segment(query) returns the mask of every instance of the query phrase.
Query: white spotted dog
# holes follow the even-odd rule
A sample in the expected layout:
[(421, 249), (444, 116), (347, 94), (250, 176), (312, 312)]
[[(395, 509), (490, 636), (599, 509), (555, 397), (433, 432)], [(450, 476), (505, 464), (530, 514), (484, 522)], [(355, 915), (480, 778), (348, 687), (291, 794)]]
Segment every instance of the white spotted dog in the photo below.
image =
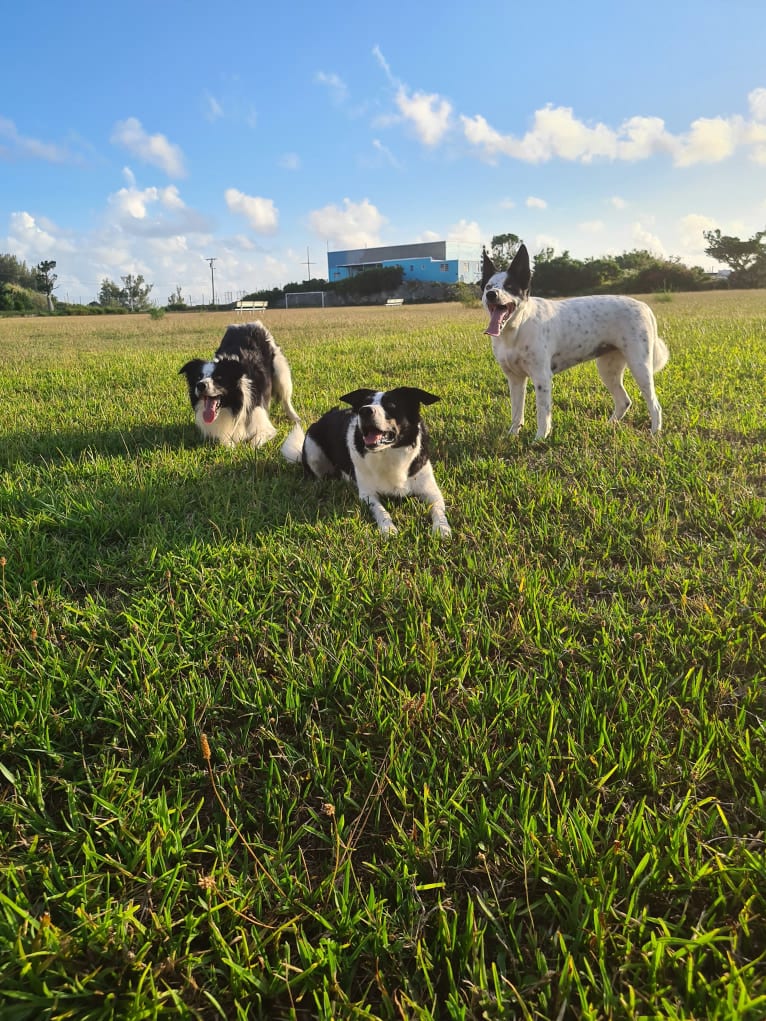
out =
[(530, 296), (531, 272), (527, 248), (521, 244), (508, 270), (497, 271), (485, 250), (483, 254), (482, 301), (491, 319), (485, 333), (492, 338), (493, 353), (509, 384), (512, 415), (511, 434), (518, 434), (523, 424), (527, 381), (530, 377), (535, 387), (537, 426), (536, 440), (550, 436), (552, 416), (552, 379), (555, 374), (594, 358), (601, 379), (615, 400), (610, 421), (616, 422), (623, 418), (632, 403), (623, 385), (624, 369), (628, 366), (647, 404), (653, 434), (661, 431), (662, 411), (655, 392), (654, 374), (664, 367), (669, 357), (667, 346), (658, 335), (654, 314), (645, 303), (629, 297), (613, 295), (577, 297), (553, 301)]
[(262, 322), (229, 325), (212, 360), (192, 359), (178, 371), (186, 376), (190, 399), (198, 428), (205, 438), (229, 447), (244, 441), (257, 448), (272, 439), (277, 433), (269, 417), (269, 408), (273, 396), (280, 400), (284, 411), (293, 426), (283, 446), (299, 452), (304, 438), (299, 417), (292, 404), (292, 377), (287, 359)]
[(428, 430), (420, 418), (420, 404), (429, 405), (439, 400), (437, 396), (415, 387), (399, 387), (386, 392), (369, 389), (358, 389), (341, 397), (342, 402), (350, 405), (349, 409), (333, 408), (307, 429), (301, 458), (306, 475), (321, 478), (343, 478), (356, 483), (360, 499), (369, 506), (382, 535), (394, 535), (398, 531), (381, 500), (382, 496), (406, 497), (414, 496), (427, 503), (431, 516), (433, 533), (447, 537), (452, 533), (446, 517), (444, 499), (435, 479), (430, 459)]

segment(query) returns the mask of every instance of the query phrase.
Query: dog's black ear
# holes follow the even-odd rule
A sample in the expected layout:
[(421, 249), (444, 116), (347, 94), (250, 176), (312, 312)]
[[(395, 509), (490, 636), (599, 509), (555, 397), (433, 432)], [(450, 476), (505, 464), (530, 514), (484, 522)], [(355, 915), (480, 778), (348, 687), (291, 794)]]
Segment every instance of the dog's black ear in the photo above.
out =
[(417, 387), (399, 387), (395, 393), (399, 393), (411, 400), (415, 401), (419, 404), (430, 405), (440, 400), (440, 397), (422, 389)]
[(522, 292), (528, 292), (531, 284), (531, 271), (528, 251), (525, 245), (521, 244), (515, 255), (507, 272), (506, 280), (510, 286), (506, 288), (510, 290), (515, 289)]
[(374, 397), (377, 391), (367, 388), (361, 388), (340, 397), (339, 400), (350, 405), (355, 411), (368, 403), (369, 404)]
[(481, 288), (483, 291), (488, 281), (497, 271), (485, 247), (482, 248), (482, 269)]
[(205, 363), (200, 359), (193, 359), (188, 362), (179, 370), (179, 374), (185, 374), (189, 380), (194, 376), (200, 374), (201, 369)]

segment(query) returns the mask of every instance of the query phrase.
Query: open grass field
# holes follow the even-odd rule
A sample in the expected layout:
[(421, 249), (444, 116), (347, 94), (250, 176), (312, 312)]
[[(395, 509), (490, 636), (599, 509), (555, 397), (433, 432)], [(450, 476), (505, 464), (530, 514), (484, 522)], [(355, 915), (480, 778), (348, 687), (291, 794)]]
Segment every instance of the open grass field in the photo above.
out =
[(0, 1019), (495, 1019), (747, 1019), (766, 1018), (766, 294), (728, 292), (652, 299), (672, 360), (656, 380), (666, 431), (652, 441), (641, 395), (620, 427), (606, 424), (611, 404), (592, 363), (556, 378), (552, 440), (535, 445), (533, 394), (522, 438), (509, 438), (510, 404), (503, 378), (492, 358), (482, 310), (449, 306), (268, 312), (263, 316), (293, 366), (296, 406), (307, 424), (353, 387), (417, 384), (443, 396), (425, 411), (454, 537), (438, 541), (423, 506), (412, 500), (392, 510), (400, 535), (384, 541), (349, 486), (308, 482), (278, 454), (287, 423), (275, 412), (280, 437), (262, 451), (205, 447), (197, 437), (180, 367), (191, 356), (212, 354), (229, 318), (223, 315), (0, 320), (3, 413), (0, 417)]

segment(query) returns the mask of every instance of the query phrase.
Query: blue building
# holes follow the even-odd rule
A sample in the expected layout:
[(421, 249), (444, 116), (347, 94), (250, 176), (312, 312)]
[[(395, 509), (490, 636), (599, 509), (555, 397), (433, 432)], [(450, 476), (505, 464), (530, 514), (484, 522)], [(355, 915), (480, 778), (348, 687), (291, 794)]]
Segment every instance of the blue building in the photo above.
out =
[(350, 250), (328, 252), (328, 280), (332, 282), (347, 278), (367, 270), (386, 267), (401, 266), (404, 272), (404, 281), (449, 283), (466, 282), (470, 283), (477, 282), (481, 275), (481, 246), (458, 242), (436, 241), (406, 245), (384, 246)]

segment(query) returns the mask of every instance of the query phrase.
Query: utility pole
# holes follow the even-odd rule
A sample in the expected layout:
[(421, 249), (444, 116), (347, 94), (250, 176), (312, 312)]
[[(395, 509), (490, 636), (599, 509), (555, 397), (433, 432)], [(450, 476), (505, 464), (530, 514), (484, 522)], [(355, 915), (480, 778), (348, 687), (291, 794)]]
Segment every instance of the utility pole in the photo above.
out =
[(214, 307), (215, 303), (215, 294), (214, 271), (214, 263), (218, 257), (213, 257), (205, 259), (210, 263), (211, 273), (212, 301), (211, 303)]
[(311, 274), (310, 267), (314, 264), (310, 259), (310, 255), (309, 248), (307, 245), (307, 259), (305, 263), (307, 266), (307, 280), (311, 280)]

